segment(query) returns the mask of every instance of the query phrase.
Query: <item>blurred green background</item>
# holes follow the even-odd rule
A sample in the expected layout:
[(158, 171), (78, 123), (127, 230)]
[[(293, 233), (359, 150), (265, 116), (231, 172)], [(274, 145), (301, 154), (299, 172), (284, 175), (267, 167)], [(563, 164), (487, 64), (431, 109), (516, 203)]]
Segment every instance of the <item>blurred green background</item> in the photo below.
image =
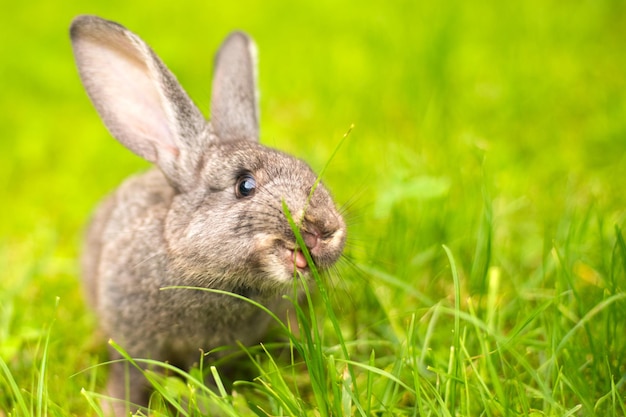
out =
[[(347, 204), (351, 236), (348, 254), (357, 264), (397, 277), (435, 301), (449, 294), (450, 280), (439, 276), (447, 263), (439, 245), (448, 244), (459, 259), (468, 292), (481, 289), (479, 269), (495, 264), (503, 268), (503, 291), (512, 297), (542, 283), (541, 267), (552, 244), (579, 237), (569, 249), (577, 253), (581, 280), (595, 286), (596, 265), (607, 265), (614, 225), (624, 226), (626, 213), (626, 2), (622, 1), (405, 1), (373, 2), (341, 1), (290, 2), (277, 0), (228, 2), (174, 1), (43, 2), (36, 1), (3, 3), (0, 31), (0, 197), (2, 212), (0, 219), (0, 352), (17, 374), (30, 366), (22, 346), (36, 344), (42, 327), (56, 314), (60, 341), (72, 359), (67, 368), (82, 369), (90, 364), (83, 353), (94, 325), (83, 310), (78, 283), (77, 257), (82, 230), (96, 202), (131, 173), (148, 166), (109, 136), (83, 90), (74, 67), (68, 34), (69, 21), (77, 14), (95, 14), (124, 24), (152, 46), (207, 116), (213, 55), (224, 36), (233, 29), (244, 29), (256, 39), (260, 55), (261, 142), (302, 157), (319, 171), (352, 123), (355, 127), (329, 167), (325, 179), (340, 204)], [(423, 304), (406, 297), (396, 307), (405, 312)], [(348, 269), (345, 278), (364, 273)], [(365, 309), (357, 320), (368, 320)]]

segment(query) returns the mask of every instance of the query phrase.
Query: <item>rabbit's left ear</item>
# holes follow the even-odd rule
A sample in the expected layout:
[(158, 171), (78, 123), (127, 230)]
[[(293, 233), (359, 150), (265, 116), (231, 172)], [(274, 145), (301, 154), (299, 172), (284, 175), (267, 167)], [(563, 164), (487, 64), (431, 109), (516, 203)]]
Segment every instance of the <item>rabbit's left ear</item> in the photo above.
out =
[(216, 56), (212, 88), (211, 105), (211, 124), (216, 135), (221, 141), (244, 140), (259, 141), (259, 121), (258, 98), (256, 75), (256, 48), (251, 38), (242, 32), (233, 32), (223, 43)]
[(184, 172), (194, 165), (189, 161), (198, 155), (206, 136), (206, 121), (173, 75), (145, 42), (119, 24), (93, 16), (79, 16), (72, 23), (70, 31), (76, 61), (81, 79), (100, 116), (109, 130), (116, 139), (136, 154), (151, 162), (156, 163), (170, 180), (181, 185), (186, 180)]

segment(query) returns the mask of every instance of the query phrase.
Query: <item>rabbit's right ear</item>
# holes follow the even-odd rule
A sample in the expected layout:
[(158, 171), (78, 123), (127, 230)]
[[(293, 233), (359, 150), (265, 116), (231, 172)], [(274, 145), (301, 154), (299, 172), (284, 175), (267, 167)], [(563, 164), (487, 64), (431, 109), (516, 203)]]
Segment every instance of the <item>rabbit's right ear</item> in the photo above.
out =
[(119, 24), (93, 16), (78, 16), (72, 23), (70, 32), (74, 54), (81, 79), (100, 116), (113, 136), (133, 152), (149, 161), (157, 164), (171, 181), (181, 184), (187, 176), (183, 172), (202, 146), (198, 142), (208, 136), (205, 119), (179, 84), (175, 77), (158, 58), (145, 42)]
[(259, 141), (259, 122), (258, 97), (256, 75), (256, 47), (251, 38), (242, 32), (232, 32), (223, 42), (217, 54), (215, 59), (211, 101), (211, 124), (216, 135), (221, 141), (244, 140)]

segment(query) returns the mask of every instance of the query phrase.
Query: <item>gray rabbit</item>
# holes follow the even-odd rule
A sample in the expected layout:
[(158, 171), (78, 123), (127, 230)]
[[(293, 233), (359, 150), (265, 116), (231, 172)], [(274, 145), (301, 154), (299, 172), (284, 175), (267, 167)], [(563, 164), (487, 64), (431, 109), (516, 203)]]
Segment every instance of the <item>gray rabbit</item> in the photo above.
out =
[[(341, 255), (346, 240), (346, 225), (324, 185), (314, 186), (317, 176), (300, 160), (259, 144), (255, 46), (246, 34), (234, 31), (223, 43), (215, 59), (211, 101), (212, 120), (208, 123), (172, 74), (144, 41), (121, 25), (93, 16), (79, 16), (71, 23), (71, 39), (79, 74), (88, 94), (112, 136), (133, 152), (157, 166), (147, 172), (128, 179), (99, 206), (87, 233), (83, 260), (84, 280), (88, 301), (95, 308), (102, 330), (134, 357), (158, 359), (187, 369), (199, 360), (199, 351), (240, 342), (249, 346), (263, 339), (270, 321), (269, 316), (249, 303), (230, 296), (196, 290), (160, 290), (169, 286), (191, 286), (224, 290), (249, 297), (282, 315), (290, 305), (281, 295), (292, 292), (295, 271), (310, 277), (309, 267), (297, 245), (283, 209), (283, 201), (296, 221), (316, 267), (323, 271), (333, 265)], [(111, 368), (107, 394), (140, 405), (146, 405), (151, 391), (139, 372), (116, 362)], [(122, 416), (126, 405), (115, 401), (114, 412)]]

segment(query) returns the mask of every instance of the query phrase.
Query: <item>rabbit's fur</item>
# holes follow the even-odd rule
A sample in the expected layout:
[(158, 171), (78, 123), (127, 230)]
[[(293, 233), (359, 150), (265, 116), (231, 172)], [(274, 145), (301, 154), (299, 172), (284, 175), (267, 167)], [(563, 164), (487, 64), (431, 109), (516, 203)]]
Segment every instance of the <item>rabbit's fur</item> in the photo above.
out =
[[(225, 345), (258, 343), (266, 333), (270, 318), (258, 308), (234, 297), (196, 290), (160, 289), (169, 286), (189, 286), (219, 289), (243, 295), (261, 303), (281, 315), (290, 305), (281, 295), (291, 292), (295, 269), (306, 277), (310, 273), (283, 211), (284, 201), (297, 223), (317, 268), (325, 269), (333, 265), (342, 254), (346, 233), (345, 224), (323, 184), (315, 186), (316, 176), (304, 162), (259, 144), (254, 44), (247, 35), (236, 31), (225, 40), (216, 57), (211, 100), (212, 119), (208, 123), (170, 72), (143, 40), (118, 24), (92, 16), (78, 16), (71, 25), (71, 39), (80, 77), (95, 107), (112, 135), (130, 150), (158, 166), (145, 173), (129, 178), (98, 208), (88, 231), (83, 259), (84, 280), (88, 301), (95, 308), (102, 330), (134, 357), (164, 360), (186, 369), (199, 359), (199, 352)], [(139, 371), (114, 363), (107, 388), (110, 396), (125, 399), (129, 372), (129, 401), (146, 406), (150, 393)], [(123, 415), (126, 406), (116, 402), (113, 406), (117, 415)]]

